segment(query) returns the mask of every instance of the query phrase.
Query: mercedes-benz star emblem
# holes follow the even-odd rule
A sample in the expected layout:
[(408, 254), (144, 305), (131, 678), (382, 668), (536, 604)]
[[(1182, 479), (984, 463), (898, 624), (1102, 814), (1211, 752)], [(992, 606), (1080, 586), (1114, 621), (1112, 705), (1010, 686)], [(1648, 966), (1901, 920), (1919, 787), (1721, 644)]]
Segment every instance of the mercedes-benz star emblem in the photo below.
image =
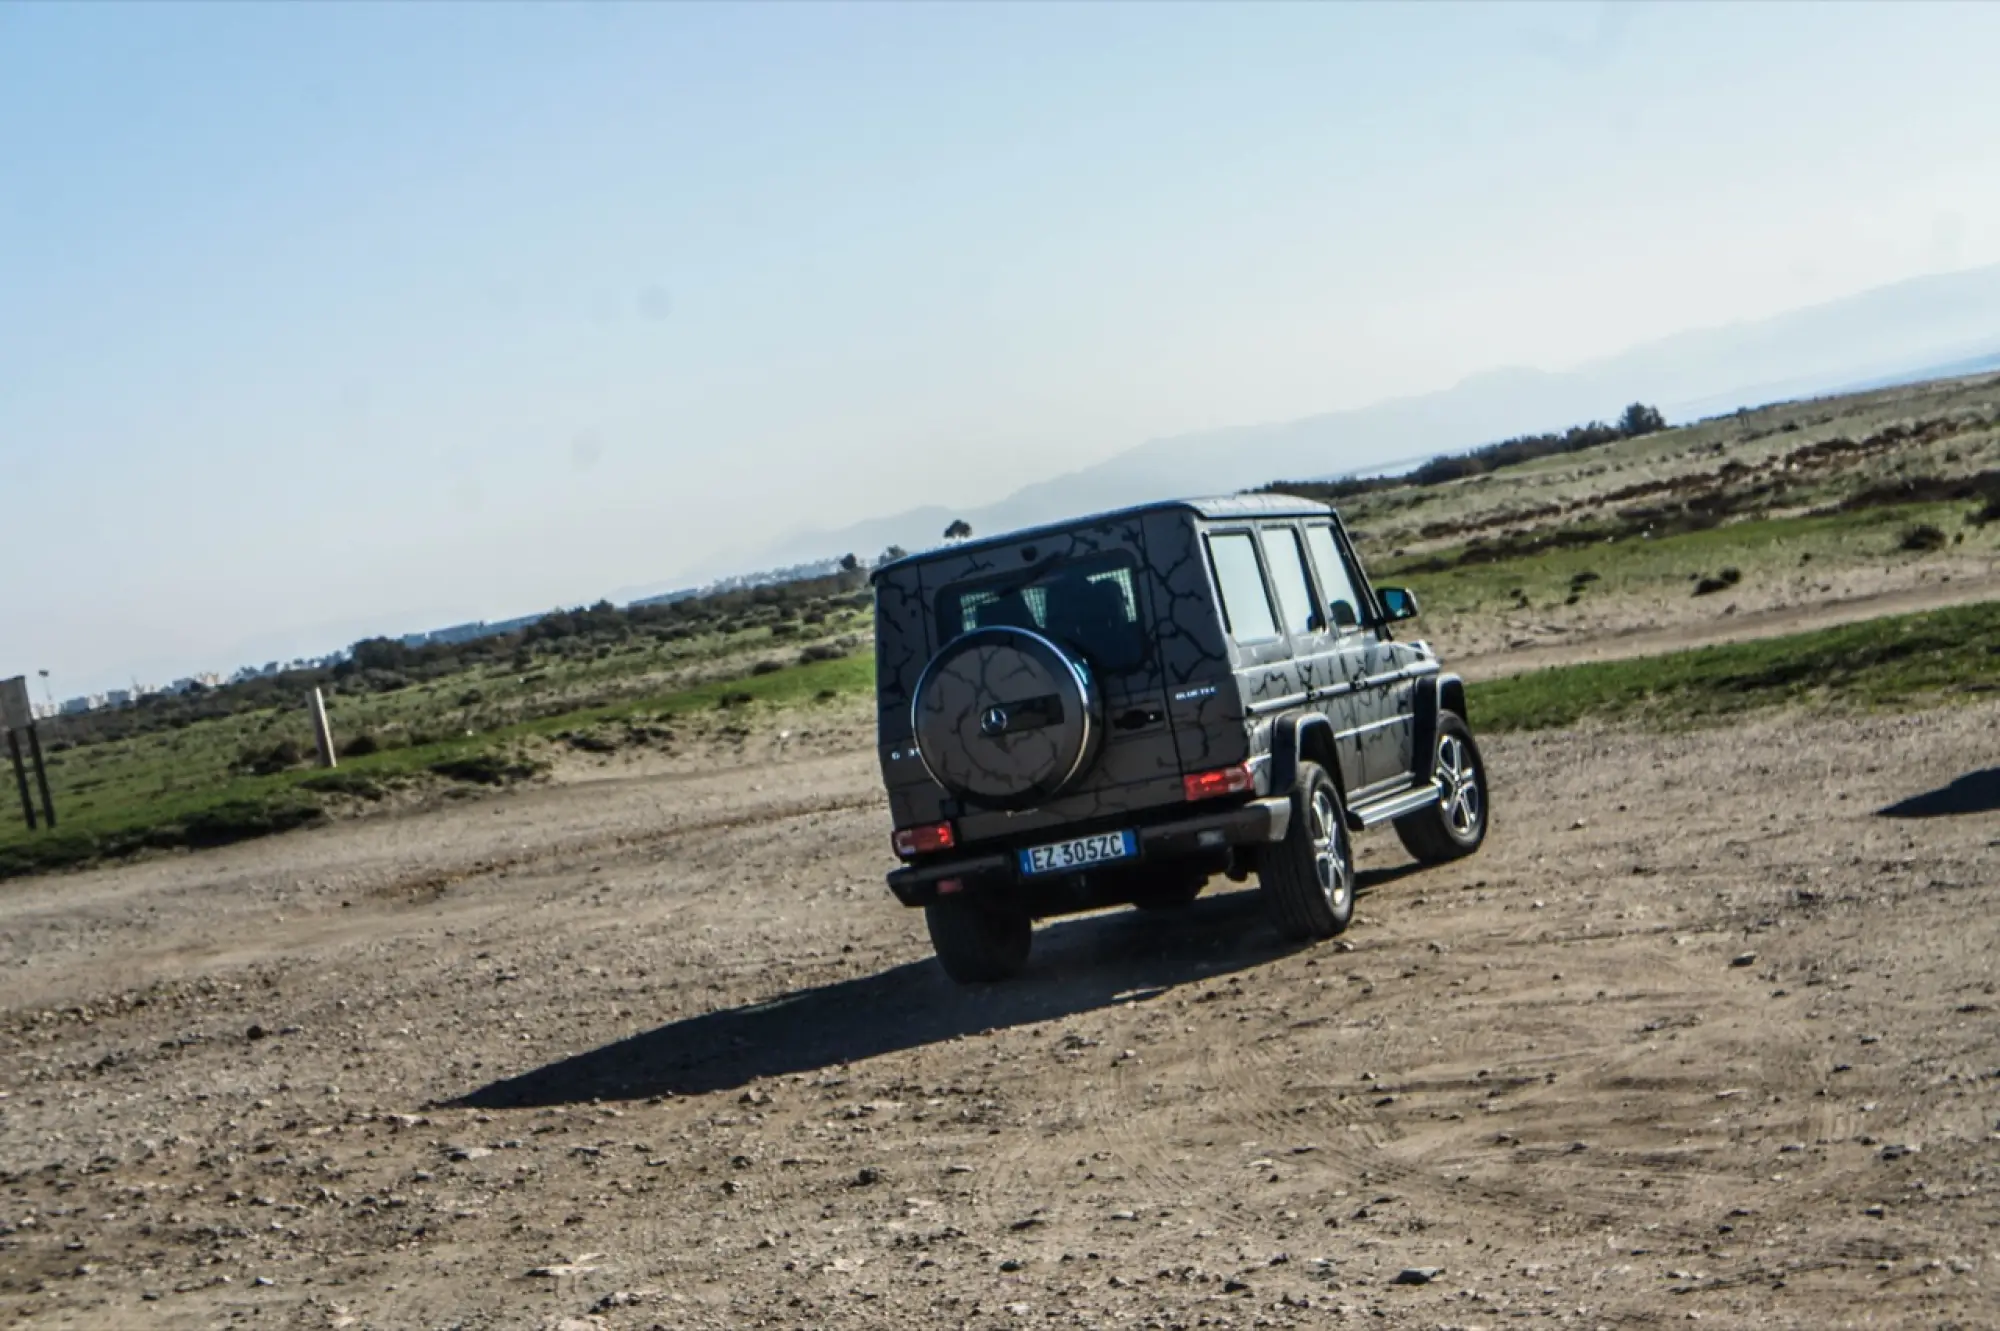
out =
[(1000, 706), (988, 707), (981, 717), (981, 733), (987, 736), (997, 736), (1005, 733), (1009, 722), (1009, 717), (1005, 708)]

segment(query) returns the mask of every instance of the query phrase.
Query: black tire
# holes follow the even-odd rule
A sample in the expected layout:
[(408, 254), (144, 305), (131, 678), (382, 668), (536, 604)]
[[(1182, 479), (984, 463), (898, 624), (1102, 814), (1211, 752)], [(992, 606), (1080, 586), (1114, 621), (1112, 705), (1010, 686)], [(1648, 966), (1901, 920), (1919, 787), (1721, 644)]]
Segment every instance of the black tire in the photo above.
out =
[(1281, 935), (1293, 941), (1323, 940), (1345, 931), (1354, 911), (1355, 881), (1351, 841), (1337, 788), (1328, 773), (1316, 763), (1301, 761), (1293, 794), (1290, 823), (1284, 841), (1265, 847), (1259, 858), (1260, 887), (1269, 915)]
[(1443, 787), (1443, 798), (1436, 804), (1394, 822), (1395, 829), (1408, 852), (1422, 863), (1441, 863), (1471, 855), (1483, 844), (1490, 817), (1485, 768), (1476, 743), (1465, 721), (1452, 712), (1440, 711), (1432, 758), (1432, 775)]
[(1132, 893), (1132, 904), (1139, 909), (1150, 911), (1166, 911), (1184, 908), (1193, 903), (1206, 886), (1208, 875), (1197, 870), (1179, 870), (1168, 868), (1150, 873), (1137, 884)]
[(1027, 912), (1017, 907), (964, 895), (937, 899), (925, 907), (926, 922), (938, 958), (947, 975), (960, 984), (995, 982), (1016, 976), (1024, 969), (1032, 943), (1032, 924)]

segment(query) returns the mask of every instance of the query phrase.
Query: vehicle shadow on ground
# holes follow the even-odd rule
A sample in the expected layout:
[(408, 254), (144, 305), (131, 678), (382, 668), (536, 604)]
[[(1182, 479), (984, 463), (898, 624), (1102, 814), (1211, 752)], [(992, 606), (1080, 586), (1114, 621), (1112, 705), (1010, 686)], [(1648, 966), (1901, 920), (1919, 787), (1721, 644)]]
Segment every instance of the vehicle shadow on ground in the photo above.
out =
[[(1127, 1001), (1144, 1001), (1187, 983), (1253, 968), (1297, 950), (1266, 923), (1257, 891), (1235, 891), (1202, 898), (1183, 910), (1157, 913), (1127, 910), (1055, 921), (1037, 929), (1028, 971), (1006, 984), (960, 988), (929, 958), (860, 978), (794, 991), (771, 1000), (688, 1018), (479, 1088), (450, 1103), (457, 1108), (534, 1107), (733, 1090), (757, 1079), (813, 1071), (974, 1034), (1063, 1018)], [(1360, 873), (1360, 893), (1380, 888), (1416, 869), (1408, 865)]]
[(1956, 816), (2000, 811), (2000, 768), (1990, 768), (1961, 776), (1946, 786), (1908, 798), (1878, 810), (1877, 816), (1904, 819)]

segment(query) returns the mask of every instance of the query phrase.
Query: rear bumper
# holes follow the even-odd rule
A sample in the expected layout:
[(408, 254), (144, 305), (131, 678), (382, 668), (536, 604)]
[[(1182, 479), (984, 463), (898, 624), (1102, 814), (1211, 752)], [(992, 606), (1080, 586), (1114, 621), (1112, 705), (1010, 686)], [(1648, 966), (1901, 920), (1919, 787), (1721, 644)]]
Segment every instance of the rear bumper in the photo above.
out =
[[(1283, 840), (1288, 830), (1291, 808), (1288, 797), (1268, 797), (1244, 804), (1162, 823), (1134, 827), (1140, 845), (1137, 859), (1118, 863), (1162, 862), (1233, 846), (1266, 844)], [(940, 883), (956, 878), (965, 889), (1006, 887), (1024, 882), (1013, 850), (972, 854), (900, 867), (887, 874), (888, 887), (905, 906), (921, 906), (937, 899)]]

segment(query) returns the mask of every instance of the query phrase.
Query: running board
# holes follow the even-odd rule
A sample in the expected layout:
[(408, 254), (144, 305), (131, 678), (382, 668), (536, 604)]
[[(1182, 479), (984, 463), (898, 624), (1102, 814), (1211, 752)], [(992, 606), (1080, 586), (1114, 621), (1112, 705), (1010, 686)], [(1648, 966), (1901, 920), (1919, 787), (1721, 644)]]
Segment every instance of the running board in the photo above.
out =
[(1383, 822), (1399, 818), (1436, 804), (1441, 798), (1440, 788), (1432, 781), (1423, 785), (1365, 806), (1349, 809), (1346, 814), (1346, 821), (1350, 831), (1358, 831)]

